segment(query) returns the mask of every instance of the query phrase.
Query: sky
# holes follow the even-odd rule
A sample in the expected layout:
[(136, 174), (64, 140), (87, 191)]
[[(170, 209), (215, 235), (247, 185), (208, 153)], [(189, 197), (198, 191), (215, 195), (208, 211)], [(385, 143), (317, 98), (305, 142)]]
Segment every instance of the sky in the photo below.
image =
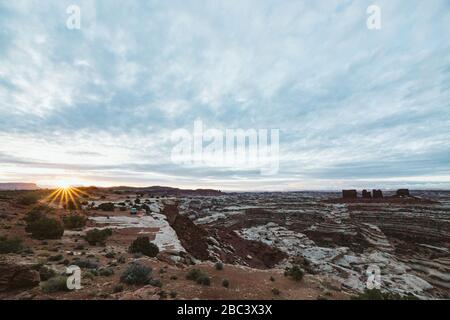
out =
[[(189, 188), (214, 188), (224, 190), (331, 190), (345, 188), (373, 188), (450, 189), (450, 2), (446, 0), (388, 0), (384, 1), (318, 0), (314, 1), (284, 0), (170, 0), (166, 1), (60, 0), (0, 0), (0, 182), (34, 182), (44, 187), (64, 184), (110, 186), (119, 185), (149, 186), (160, 185)], [(257, 168), (237, 165), (195, 163), (183, 164), (174, 162), (171, 155), (176, 145), (172, 134), (178, 130), (193, 134), (195, 121), (201, 121), (206, 129), (279, 130), (278, 170), (268, 176)], [(367, 8), (374, 4), (380, 8), (381, 29), (369, 29)], [(74, 4), (80, 9), (80, 28), (68, 28), (66, 21), (74, 16), (66, 9)]]

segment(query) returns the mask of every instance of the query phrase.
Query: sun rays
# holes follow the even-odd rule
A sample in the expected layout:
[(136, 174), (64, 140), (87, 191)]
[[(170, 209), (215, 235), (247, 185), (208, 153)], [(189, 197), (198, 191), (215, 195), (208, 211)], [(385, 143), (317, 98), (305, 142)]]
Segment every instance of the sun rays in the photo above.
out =
[(43, 200), (51, 206), (56, 205), (61, 206), (65, 208), (78, 210), (81, 209), (80, 201), (79, 199), (83, 196), (88, 196), (87, 193), (75, 187), (66, 185), (55, 190), (48, 196)]

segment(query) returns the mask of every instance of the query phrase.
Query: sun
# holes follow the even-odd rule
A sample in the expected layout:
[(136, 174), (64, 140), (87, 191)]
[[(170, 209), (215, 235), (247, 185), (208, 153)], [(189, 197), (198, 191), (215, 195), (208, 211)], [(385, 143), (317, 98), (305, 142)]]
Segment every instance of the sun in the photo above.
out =
[(58, 186), (50, 195), (46, 197), (44, 201), (51, 205), (56, 205), (71, 210), (75, 209), (77, 210), (81, 209), (80, 201), (80, 197), (89, 195), (87, 193), (75, 187), (71, 181), (58, 181)]

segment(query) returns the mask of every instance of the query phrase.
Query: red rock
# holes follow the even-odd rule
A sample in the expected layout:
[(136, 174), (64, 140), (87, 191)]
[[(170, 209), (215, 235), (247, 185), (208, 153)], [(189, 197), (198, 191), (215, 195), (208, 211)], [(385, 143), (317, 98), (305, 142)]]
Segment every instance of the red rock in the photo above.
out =
[(35, 287), (39, 285), (40, 279), (39, 273), (36, 271), (31, 269), (31, 267), (26, 265), (21, 265), (10, 263), (0, 263), (0, 292), (5, 291), (11, 291), (21, 289), (27, 289)]

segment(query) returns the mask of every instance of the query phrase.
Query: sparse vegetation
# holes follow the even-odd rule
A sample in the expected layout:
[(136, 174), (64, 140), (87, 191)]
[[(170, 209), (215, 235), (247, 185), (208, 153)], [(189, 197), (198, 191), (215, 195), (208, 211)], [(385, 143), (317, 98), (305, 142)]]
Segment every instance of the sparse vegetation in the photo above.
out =
[(9, 239), (5, 237), (1, 237), (0, 240), (0, 254), (16, 253), (20, 253), (24, 248), (22, 243), (22, 239), (16, 237), (16, 238)]
[(288, 277), (289, 277), (295, 281), (300, 281), (303, 279), (304, 273), (304, 272), (299, 266), (295, 265), (290, 268), (286, 268), (284, 275)]
[(134, 285), (143, 285), (148, 284), (151, 279), (151, 275), (152, 269), (149, 267), (136, 263), (131, 263), (123, 273), (121, 276), (120, 281), (127, 284)]
[(404, 296), (399, 295), (394, 293), (384, 292), (378, 289), (366, 289), (364, 292), (357, 295), (351, 297), (352, 300), (419, 300), (418, 298), (412, 295)]
[(100, 210), (105, 211), (114, 211), (115, 208), (114, 203), (107, 202), (109, 203), (103, 203), (97, 206), (99, 207), (96, 207)]
[(89, 231), (88, 231), (85, 238), (87, 242), (91, 245), (104, 245), (108, 237), (112, 236), (112, 230), (110, 229), (104, 229), (102, 230), (98, 229), (94, 229)]
[(59, 220), (45, 216), (42, 216), (36, 220), (29, 223), (26, 228), (26, 231), (31, 233), (31, 236), (36, 239), (42, 240), (47, 239), (60, 239), (64, 232), (63, 226)]
[(20, 197), (19, 198), (17, 201), (18, 204), (23, 205), (31, 205), (36, 204), (39, 200), (40, 197), (35, 193), (28, 193)]
[(63, 276), (56, 276), (42, 283), (41, 284), (41, 288), (43, 292), (48, 293), (59, 292), (64, 291), (68, 291), (67, 284), (67, 277)]
[(123, 291), (124, 290), (124, 286), (122, 284), (118, 284), (116, 285), (115, 285), (113, 289), (113, 293), (118, 293)]
[(223, 279), (222, 284), (223, 287), (228, 288), (229, 288), (229, 280), (225, 279)]
[(216, 263), (215, 264), (215, 269), (218, 270), (223, 270), (224, 266), (222, 262), (218, 262)]
[(206, 286), (210, 285), (210, 278), (208, 274), (203, 271), (194, 268), (189, 271), (186, 277), (189, 281), (190, 280), (197, 282), (199, 284), (206, 285)]
[(52, 269), (47, 266), (43, 265), (38, 268), (38, 273), (39, 271), (41, 281), (46, 281), (52, 278), (56, 275), (56, 272)]
[(99, 276), (103, 276), (106, 277), (114, 275), (114, 270), (111, 268), (101, 268), (98, 272)]
[(133, 241), (129, 248), (129, 252), (132, 253), (140, 253), (149, 257), (156, 257), (159, 252), (158, 248), (155, 244), (151, 243), (148, 237), (138, 237), (137, 239)]
[(155, 287), (157, 287), (161, 288), (163, 285), (161, 281), (162, 280), (156, 279), (151, 279), (149, 283), (151, 285)]
[(64, 259), (63, 255), (59, 254), (58, 255), (50, 256), (48, 259), (49, 262), (53, 262), (62, 261)]
[(86, 224), (87, 219), (85, 216), (81, 215), (70, 214), (72, 215), (63, 216), (63, 221), (65, 229), (73, 230), (74, 229), (79, 229), (83, 228)]
[(271, 292), (272, 292), (273, 295), (278, 296), (281, 294), (280, 290), (276, 288), (272, 288)]

